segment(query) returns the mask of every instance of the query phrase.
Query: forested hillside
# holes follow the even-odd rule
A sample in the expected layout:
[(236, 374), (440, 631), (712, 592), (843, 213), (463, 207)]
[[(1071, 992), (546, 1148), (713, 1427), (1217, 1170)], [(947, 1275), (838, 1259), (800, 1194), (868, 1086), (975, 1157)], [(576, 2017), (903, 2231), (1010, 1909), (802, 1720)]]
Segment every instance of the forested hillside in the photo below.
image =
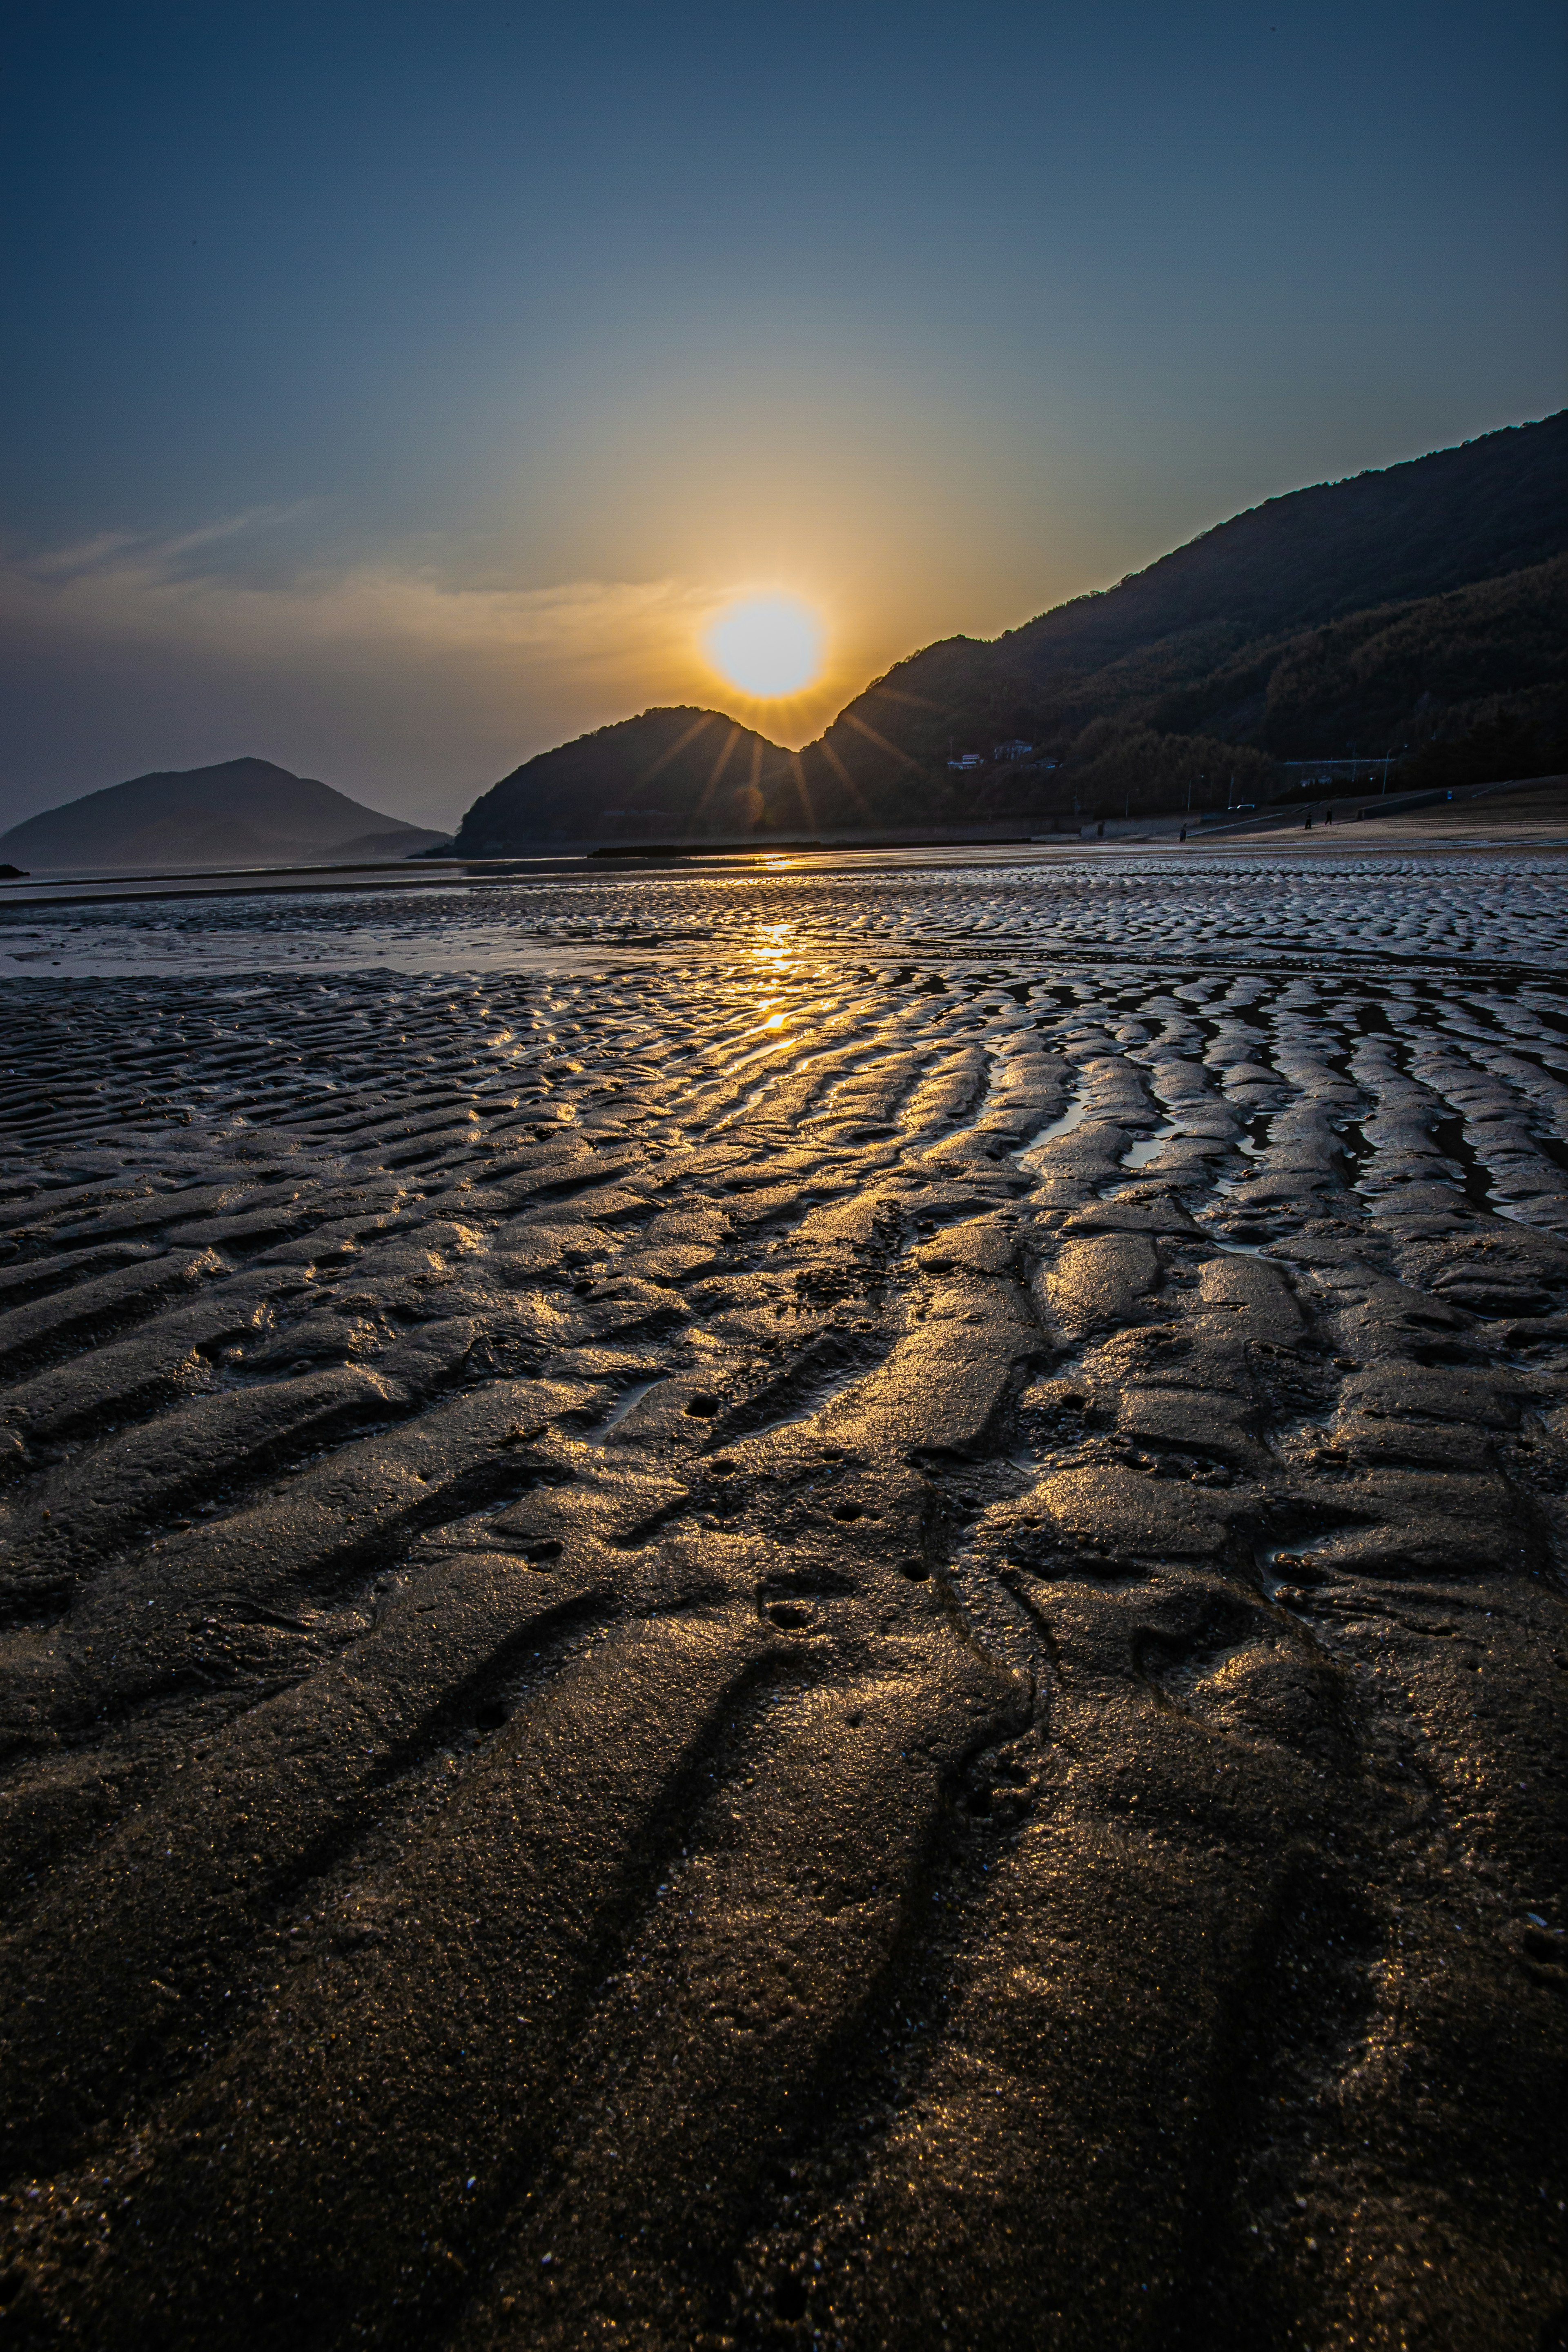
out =
[(1192, 659), (1210, 665), (1221, 633), (1234, 633), (1237, 642), (1277, 635), (1390, 602), (1409, 601), (1531, 566), (1568, 550), (1568, 410), (1541, 422), (1506, 430), (1400, 465), (1280, 496), (1219, 525), (1103, 594), (1077, 599), (998, 640), (1010, 660), (1042, 683), (1070, 671), (1098, 670), (1140, 648), (1156, 646), (1188, 637)]
[[(1568, 412), (1397, 467), (1283, 496), (1221, 525), (1104, 593), (1078, 599), (994, 641), (953, 637), (909, 656), (854, 699), (815, 743), (795, 755), (710, 711), (655, 710), (531, 761), (476, 803), (458, 840), (471, 855), (552, 835), (628, 837), (1014, 820), (1035, 826), (1269, 796), (1288, 782), (1283, 761), (1392, 753), (1408, 782), (1458, 782), (1568, 769)], [(959, 772), (949, 762), (968, 753), (981, 763)]]

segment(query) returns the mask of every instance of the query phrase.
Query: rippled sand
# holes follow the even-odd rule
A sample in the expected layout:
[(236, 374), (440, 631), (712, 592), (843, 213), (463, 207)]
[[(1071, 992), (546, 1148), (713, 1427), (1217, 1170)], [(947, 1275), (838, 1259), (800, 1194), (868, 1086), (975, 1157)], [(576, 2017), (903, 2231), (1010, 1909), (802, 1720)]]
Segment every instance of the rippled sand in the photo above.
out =
[(0, 1066), (5, 1982), (4, 2328), (26, 2346), (520, 2347), (1434, 2347), (1532, 2352), (1563, 2325), (1563, 1491), (1568, 1479), (1568, 1009), (1561, 856), (843, 863), (836, 869), (540, 880), (500, 888), (9, 911), (0, 929), (10, 1046)]

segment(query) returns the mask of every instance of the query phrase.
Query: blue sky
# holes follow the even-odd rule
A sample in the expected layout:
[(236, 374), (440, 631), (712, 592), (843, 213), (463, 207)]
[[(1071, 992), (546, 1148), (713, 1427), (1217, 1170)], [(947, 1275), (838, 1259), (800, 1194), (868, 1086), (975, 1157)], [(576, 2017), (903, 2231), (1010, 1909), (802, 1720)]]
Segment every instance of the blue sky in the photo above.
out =
[(816, 699), (788, 715), (798, 737), (893, 658), (938, 635), (995, 633), (1282, 489), (1386, 463), (1554, 409), (1563, 402), (1564, 30), (1547, 5), (789, 7), (425, 5), (115, 9), (41, 3), (16, 16), (3, 63), (5, 268), (0, 679), (13, 717), (0, 757), (0, 823), (142, 769), (257, 751), (400, 813), (445, 821), (528, 752), (653, 701), (717, 698), (695, 647), (714, 604), (745, 586), (784, 586), (823, 612), (832, 655)]

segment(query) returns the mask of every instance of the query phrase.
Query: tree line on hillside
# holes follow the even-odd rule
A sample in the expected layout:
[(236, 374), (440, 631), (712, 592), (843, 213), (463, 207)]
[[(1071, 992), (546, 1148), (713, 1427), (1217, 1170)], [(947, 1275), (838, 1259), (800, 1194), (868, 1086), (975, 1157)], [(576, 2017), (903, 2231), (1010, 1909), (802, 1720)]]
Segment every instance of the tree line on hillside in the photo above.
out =
[(1231, 626), (1214, 623), (1122, 657), (1093, 675), (1065, 679), (1043, 696), (980, 643), (960, 639), (929, 649), (879, 680), (826, 734), (863, 793), (875, 790), (879, 747), (856, 722), (874, 711), (877, 732), (922, 776), (925, 795), (941, 791), (950, 745), (985, 755), (1015, 737), (1032, 745), (1029, 758), (963, 780), (975, 814), (1099, 816), (1170, 809), (1223, 805), (1234, 775), (1236, 798), (1263, 801), (1286, 789), (1285, 761), (1392, 757), (1408, 785), (1557, 772), (1568, 720), (1568, 557), (1411, 604), (1383, 605), (1321, 626), (1237, 649)]
[(1235, 630), (1237, 643), (1277, 637), (1394, 602), (1412, 602), (1533, 566), (1563, 553), (1568, 542), (1568, 411), (1396, 466), (1277, 497), (1214, 528), (1106, 592), (1076, 599), (998, 640), (998, 653), (1041, 685), (1065, 673), (1094, 672), (1141, 648), (1173, 642), (1216, 622)]
[(1077, 599), (993, 642), (956, 636), (910, 656), (853, 699), (816, 742), (795, 753), (710, 710), (652, 710), (531, 760), (476, 803), (458, 837), (465, 853), (486, 855), (539, 837), (639, 838), (999, 823), (1037, 832), (1110, 817), (1258, 803), (1289, 789), (1285, 762), (1349, 757), (1392, 761), (1391, 784), (1453, 784), (1559, 772), (1568, 732), (1568, 413), (1394, 467), (1281, 497), (1219, 526), (1110, 591)]
[(1177, 730), (1203, 727), (1256, 743), (1280, 758), (1337, 757), (1352, 747), (1364, 753), (1402, 752), (1466, 733), (1506, 707), (1542, 712), (1568, 694), (1568, 557), (1412, 604), (1384, 605), (1247, 651), (1218, 667), (1208, 679), (1162, 695), (1146, 714), (1151, 724)]

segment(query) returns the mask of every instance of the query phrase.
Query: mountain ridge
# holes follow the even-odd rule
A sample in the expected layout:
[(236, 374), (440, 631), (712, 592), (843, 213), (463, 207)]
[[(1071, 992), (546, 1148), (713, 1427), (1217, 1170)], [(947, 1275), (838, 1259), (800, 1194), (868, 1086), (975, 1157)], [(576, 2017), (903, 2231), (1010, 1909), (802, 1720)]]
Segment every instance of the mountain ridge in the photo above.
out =
[[(914, 651), (870, 683), (798, 754), (740, 729), (762, 751), (749, 779), (762, 807), (748, 819), (703, 786), (690, 758), (687, 786), (650, 806), (646, 787), (681, 719), (691, 742), (736, 724), (721, 713), (647, 711), (535, 756), (484, 793), (462, 821), (457, 853), (492, 856), (539, 839), (832, 828), (1016, 818), (1040, 824), (1194, 801), (1264, 797), (1283, 784), (1280, 761), (1386, 752), (1453, 781), (1485, 781), (1481, 772), (1545, 773), (1568, 762), (1568, 410), (1397, 465), (1281, 494), (1218, 524), (1108, 589), (1075, 598), (992, 640), (956, 635)], [(976, 754), (980, 767), (954, 772), (950, 757)], [(994, 757), (1010, 741), (1025, 745), (1023, 756)]]
[[(1261, 635), (1322, 624), (1373, 603), (1405, 602), (1515, 571), (1563, 551), (1563, 509), (1568, 499), (1568, 410), (1394, 465), (1279, 494), (1215, 525), (1104, 591), (1070, 601), (993, 640), (1035, 667), (1060, 645), (1099, 638), (1122, 651), (1221, 618)], [(1364, 593), (1369, 550), (1375, 550), (1379, 593)]]

